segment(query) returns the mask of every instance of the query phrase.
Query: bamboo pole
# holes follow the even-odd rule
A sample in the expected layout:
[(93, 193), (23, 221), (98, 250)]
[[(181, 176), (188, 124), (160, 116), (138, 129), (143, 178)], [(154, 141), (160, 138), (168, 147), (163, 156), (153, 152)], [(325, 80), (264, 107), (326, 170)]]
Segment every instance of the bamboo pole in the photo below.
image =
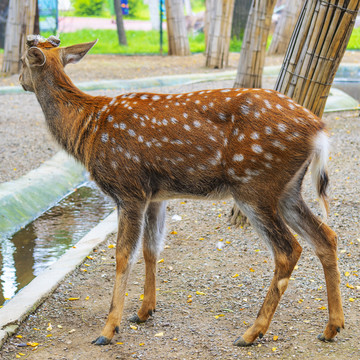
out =
[(246, 26), (236, 78), (234, 87), (242, 87), (261, 88), (262, 74), (264, 65), (267, 40), (270, 29), (272, 14), (277, 0), (253, 0), (250, 10), (248, 21)]
[(325, 105), (335, 74), (346, 49), (357, 16), (359, 12), (360, 0), (317, 0), (312, 2), (307, 1), (303, 7), (286, 53), (282, 67), (276, 83), (275, 89), (291, 97), (300, 104), (306, 107), (317, 115), (322, 116)]
[(267, 54), (269, 55), (284, 54), (290, 41), (291, 35), (296, 23), (304, 2), (304, 0), (289, 0), (286, 2), (286, 6), (275, 28), (272, 40), (269, 48)]
[(206, 2), (210, 5), (210, 9), (207, 10), (210, 18), (208, 29), (206, 48), (206, 67), (221, 68), (228, 65), (229, 51), (231, 31), (232, 19), (235, 0), (227, 0), (213, 1), (215, 0)]
[(166, 0), (165, 4), (166, 4), (168, 44), (168, 54), (171, 55), (185, 56), (190, 54), (189, 42), (188, 40), (185, 19), (184, 13), (183, 4), (182, 0)]
[(10, 0), (9, 5), (9, 10), (5, 36), (4, 58), (2, 68), (2, 72), (13, 74), (18, 73), (20, 69), (20, 58), (24, 51), (25, 51), (26, 37), (33, 32), (36, 10), (36, 0)]

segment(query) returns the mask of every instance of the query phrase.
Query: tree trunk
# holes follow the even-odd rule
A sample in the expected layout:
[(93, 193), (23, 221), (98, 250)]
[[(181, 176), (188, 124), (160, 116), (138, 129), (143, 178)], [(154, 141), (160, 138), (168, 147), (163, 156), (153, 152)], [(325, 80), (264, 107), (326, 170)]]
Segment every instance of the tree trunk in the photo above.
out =
[(231, 34), (231, 38), (233, 38), (242, 39), (243, 37), (247, 22), (249, 14), (251, 3), (252, 5), (252, 0), (235, 0), (234, 7), (232, 26)]
[(287, 48), (290, 40), (291, 35), (293, 31), (299, 15), (302, 8), (304, 4), (304, 0), (288, 0), (285, 8), (275, 28), (272, 40), (270, 46), (268, 50), (268, 55), (274, 55), (278, 54), (281, 55), (285, 54)]
[(334, 77), (347, 46), (360, 6), (360, 0), (331, 0), (327, 2), (317, 1), (307, 1), (301, 12), (293, 33), (275, 86), (275, 90), (282, 92), (320, 117), (322, 116), (325, 105)]
[(221, 68), (228, 65), (229, 49), (230, 44), (231, 28), (234, 5), (234, 0), (213, 0), (211, 2), (210, 19), (208, 31), (206, 51), (206, 67)]
[(122, 11), (121, 7), (120, 0), (114, 0), (114, 7), (116, 19), (117, 28), (118, 40), (120, 45), (128, 46), (127, 41), (126, 36), (123, 19), (122, 15)]
[(168, 35), (168, 54), (171, 55), (185, 56), (190, 54), (189, 43), (187, 35), (183, 4), (183, 0), (166, 0), (165, 4), (166, 4), (167, 33)]
[(267, 41), (270, 29), (272, 14), (277, 0), (253, 0), (251, 7), (249, 16), (245, 31), (240, 57), (236, 79), (234, 87), (261, 88), (262, 82), (262, 76), (266, 50)]
[(26, 39), (27, 35), (33, 34), (36, 9), (36, 0), (10, 0), (9, 5), (9, 10), (6, 28), (5, 44), (4, 53), (4, 58), (2, 70), (5, 73), (15, 74), (19, 72), (20, 68), (20, 59), (25, 49)]

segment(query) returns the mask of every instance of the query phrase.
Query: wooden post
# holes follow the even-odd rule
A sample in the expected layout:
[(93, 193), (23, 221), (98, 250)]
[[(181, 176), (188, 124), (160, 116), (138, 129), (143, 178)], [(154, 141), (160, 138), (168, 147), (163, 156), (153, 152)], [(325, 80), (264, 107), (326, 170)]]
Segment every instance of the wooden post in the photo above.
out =
[(275, 89), (289, 96), (302, 105), (321, 117), (334, 77), (347, 46), (357, 16), (359, 12), (360, 0), (330, 0), (326, 1), (317, 0), (306, 2), (301, 12), (290, 41), (281, 70), (276, 83)]
[(9, 10), (6, 28), (4, 56), (2, 71), (6, 73), (14, 74), (19, 72), (20, 66), (20, 60), (21, 56), (25, 50), (26, 39), (27, 35), (32, 34), (34, 29), (34, 25), (36, 10), (36, 0), (10, 0), (9, 5)]
[(167, 24), (168, 44), (169, 42), (168, 51), (168, 55), (178, 55), (182, 56), (190, 54), (189, 44), (186, 27), (183, 5), (183, 0), (166, 0), (166, 14)]
[(262, 80), (262, 76), (265, 58), (267, 40), (270, 29), (272, 14), (277, 0), (253, 0), (250, 10), (249, 16), (246, 27), (244, 36), (236, 78), (234, 87), (261, 88)]
[(273, 36), (270, 46), (268, 50), (268, 55), (275, 55), (277, 54), (284, 55), (287, 48), (290, 40), (291, 35), (293, 31), (302, 7), (304, 3), (304, 0), (287, 0), (285, 9), (281, 15), (277, 24), (276, 25)]

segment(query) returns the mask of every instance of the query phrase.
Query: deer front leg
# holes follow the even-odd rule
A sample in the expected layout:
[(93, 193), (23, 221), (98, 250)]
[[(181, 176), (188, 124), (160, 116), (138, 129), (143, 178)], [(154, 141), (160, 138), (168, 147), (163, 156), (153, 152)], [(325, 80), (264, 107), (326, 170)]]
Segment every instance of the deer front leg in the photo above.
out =
[(133, 203), (130, 205), (124, 204), (121, 210), (119, 210), (119, 222), (116, 252), (116, 277), (110, 309), (106, 324), (102, 331), (100, 336), (91, 343), (97, 345), (104, 345), (109, 344), (115, 333), (119, 330), (124, 304), (125, 293), (128, 277), (132, 263), (135, 260), (136, 250), (140, 243), (143, 230), (143, 220), (146, 207), (144, 204)]
[(142, 305), (137, 314), (133, 315), (129, 320), (133, 322), (144, 322), (155, 312), (156, 300), (156, 267), (159, 254), (162, 249), (165, 230), (165, 222), (166, 202), (154, 202), (149, 204), (145, 217), (144, 241), (143, 244), (143, 253), (145, 261), (145, 276), (144, 297)]

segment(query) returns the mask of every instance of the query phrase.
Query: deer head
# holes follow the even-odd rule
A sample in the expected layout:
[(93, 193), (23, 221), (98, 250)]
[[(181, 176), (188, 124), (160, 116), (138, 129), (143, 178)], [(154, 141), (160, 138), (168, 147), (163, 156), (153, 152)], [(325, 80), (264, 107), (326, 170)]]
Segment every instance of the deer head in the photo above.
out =
[[(20, 83), (25, 91), (35, 92), (36, 86), (35, 84), (47, 77), (47, 81), (49, 81), (51, 77), (51, 71), (61, 71), (68, 63), (75, 63), (81, 60), (96, 43), (97, 40), (87, 43), (79, 44), (67, 47), (59, 48), (60, 40), (53, 36), (50, 36), (47, 40), (38, 35), (30, 35), (27, 39), (27, 49), (21, 59), (21, 69), (19, 79)], [(49, 73), (46, 69), (50, 69)]]

